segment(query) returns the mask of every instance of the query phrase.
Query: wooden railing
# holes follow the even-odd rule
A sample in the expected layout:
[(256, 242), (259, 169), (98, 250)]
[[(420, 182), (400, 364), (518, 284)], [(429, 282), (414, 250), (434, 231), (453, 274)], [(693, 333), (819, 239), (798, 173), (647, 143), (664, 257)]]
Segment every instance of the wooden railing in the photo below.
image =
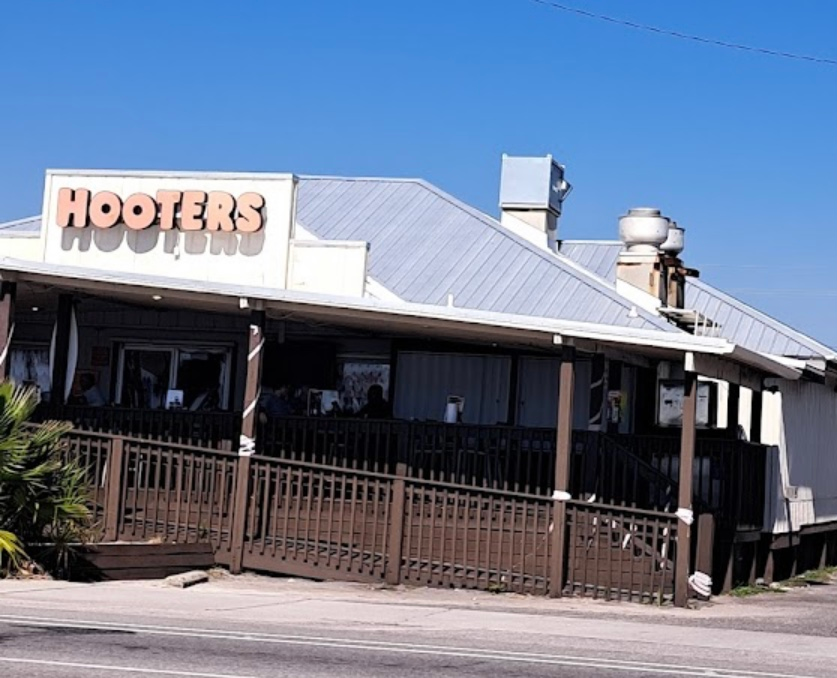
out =
[[(709, 512), (715, 516), (717, 528), (723, 530), (757, 530), (762, 528), (765, 500), (765, 480), (767, 457), (767, 447), (745, 441), (704, 437), (698, 436), (693, 471), (694, 501), (700, 512)], [(638, 436), (628, 435), (618, 437), (618, 444), (624, 447), (635, 457), (675, 483), (679, 475), (680, 439), (672, 436)]]
[[(671, 588), (677, 520), (670, 514), (571, 501), (564, 506), (548, 494), (519, 492), (419, 477), (400, 461), (392, 474), (309, 461), (239, 454), (160, 441), (76, 431), (67, 436), (65, 454), (88, 470), (92, 501), (103, 521), (102, 539), (149, 540), (212, 544), (218, 563), (283, 574), (374, 582), (407, 583), (536, 594), (556, 591), (650, 602), (668, 600)], [(566, 573), (559, 587), (550, 579), (555, 571)], [(565, 520), (565, 530), (559, 531), (555, 522)], [(556, 558), (566, 565), (555, 570)]]
[(50, 419), (69, 421), (80, 430), (143, 438), (190, 445), (223, 449), (237, 449), (240, 432), (241, 413), (231, 412), (200, 412), (140, 409), (121, 407), (95, 407), (71, 405), (56, 407), (45, 404), (36, 409), (34, 420), (40, 422)]
[(159, 539), (181, 543), (211, 542), (221, 563), (229, 563), (232, 504), (238, 455), (229, 452), (92, 432), (72, 431), (64, 437), (64, 455), (85, 469), (88, 482), (91, 509), (98, 535), (105, 541)]
[[(268, 420), (259, 425), (256, 440), (261, 456), (329, 465), (348, 469), (393, 474), (399, 461), (407, 464), (407, 477), (490, 489), (548, 495), (553, 489), (556, 433), (553, 429), (415, 422), (289, 417)], [(612, 435), (574, 430), (570, 493), (575, 497), (626, 507), (665, 511), (676, 509), (679, 468), (679, 437), (671, 436)], [(698, 437), (694, 466), (694, 505), (697, 511), (714, 513), (718, 529), (760, 530), (763, 520), (766, 448), (739, 440)], [(45, 409), (38, 414), (41, 419), (58, 416), (70, 420), (80, 429), (221, 449), (237, 449), (241, 417), (234, 413), (198, 413), (67, 406), (58, 411)]]
[(567, 510), (567, 575), (566, 592), (611, 600), (662, 603), (673, 599), (678, 519), (671, 514), (570, 501)]
[[(398, 461), (406, 463), (408, 477), (523, 493), (549, 494), (553, 491), (556, 433), (554, 429), (414, 422), (288, 417), (268, 421), (260, 425), (257, 440), (259, 452), (268, 457), (327, 464), (352, 469), (392, 474)], [(573, 431), (573, 494), (596, 495), (600, 501), (654, 508), (666, 507), (676, 483), (604, 434), (584, 431)]]

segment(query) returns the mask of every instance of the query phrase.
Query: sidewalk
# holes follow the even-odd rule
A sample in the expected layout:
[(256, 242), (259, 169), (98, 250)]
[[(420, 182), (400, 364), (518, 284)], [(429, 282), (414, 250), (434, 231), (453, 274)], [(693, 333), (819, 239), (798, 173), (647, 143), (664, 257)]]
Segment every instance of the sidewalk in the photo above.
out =
[(0, 611), (11, 615), (16, 608), (39, 608), (82, 615), (88, 611), (118, 615), (145, 614), (181, 620), (184, 615), (199, 614), (202, 619), (224, 622), (249, 621), (254, 617), (246, 611), (260, 610), (259, 619), (275, 618), (280, 623), (323, 624), (366, 620), (371, 625), (409, 624), (418, 619), (467, 620), (477, 611), (481, 620), (492, 616), (514, 626), (514, 618), (535, 619), (540, 627), (547, 618), (576, 626), (588, 620), (594, 630), (597, 619), (671, 628), (688, 627), (770, 634), (776, 633), (837, 639), (837, 587), (834, 583), (778, 593), (769, 592), (746, 598), (718, 597), (694, 610), (572, 598), (553, 599), (461, 590), (377, 586), (336, 582), (322, 582), (245, 574), (233, 577), (224, 571), (214, 571), (210, 582), (183, 590), (171, 588), (160, 581), (81, 584), (40, 580), (0, 581)]
[[(186, 675), (196, 667), (211, 668), (214, 675), (276, 675), (275, 663), (290, 669), (281, 675), (327, 675), (322, 672), (354, 667), (347, 675), (438, 675), (422, 667), (442, 667), (444, 675), (495, 675), (600, 675), (614, 678), (630, 671), (637, 675), (780, 676), (784, 678), (821, 678), (832, 675), (837, 662), (837, 636), (834, 632), (837, 586), (825, 586), (781, 594), (765, 594), (744, 600), (724, 599), (697, 610), (667, 609), (575, 599), (554, 600), (450, 590), (398, 588), (225, 574), (187, 589), (172, 588), (159, 581), (86, 584), (31, 580), (0, 582), (0, 634), (15, 650), (7, 661), (39, 662), (64, 666), (145, 666), (149, 661), (171, 670), (173, 663)], [(571, 667), (558, 674), (543, 662)]]

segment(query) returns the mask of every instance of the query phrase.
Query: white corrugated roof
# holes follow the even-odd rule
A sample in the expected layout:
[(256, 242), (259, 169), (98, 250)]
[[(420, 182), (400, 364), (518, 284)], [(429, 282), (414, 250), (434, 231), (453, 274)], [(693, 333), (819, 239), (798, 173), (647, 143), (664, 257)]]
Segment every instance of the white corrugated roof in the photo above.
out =
[(38, 234), (41, 228), (41, 215), (31, 217), (7, 222), (0, 223), (0, 236), (5, 235)]
[[(737, 344), (758, 352), (797, 358), (826, 358), (832, 360), (837, 356), (837, 351), (823, 344), (782, 322), (733, 297), (699, 278), (687, 279), (685, 294), (685, 307), (699, 312), (720, 325), (720, 332), (723, 337)], [(615, 282), (618, 255), (622, 248), (622, 243), (618, 241), (566, 241), (561, 244), (561, 253), (589, 269), (604, 280)]]
[(609, 286), (572, 261), (559, 258), (508, 231), (499, 222), (421, 180), (300, 177), (297, 201), (297, 221), (308, 231), (322, 240), (356, 240), (370, 242), (369, 275), (398, 297), (414, 303), (444, 305), (452, 294), (456, 307), (480, 310), (656, 330), (674, 333), (680, 331), (667, 321), (635, 307)]

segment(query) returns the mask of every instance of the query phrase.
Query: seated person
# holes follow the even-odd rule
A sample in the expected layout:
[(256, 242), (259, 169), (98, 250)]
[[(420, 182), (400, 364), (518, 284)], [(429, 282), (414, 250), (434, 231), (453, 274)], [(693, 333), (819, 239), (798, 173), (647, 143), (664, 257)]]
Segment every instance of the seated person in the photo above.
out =
[(275, 391), (264, 389), (262, 395), (261, 404), (264, 415), (271, 418), (276, 418), (294, 415), (294, 410), (291, 398), (291, 389), (287, 386), (282, 386)]
[(391, 410), (388, 402), (383, 395), (383, 388), (378, 384), (374, 384), (368, 388), (367, 397), (367, 403), (361, 409), (357, 415), (363, 418), (382, 419), (391, 417)]
[(82, 374), (79, 380), (79, 384), (84, 404), (93, 407), (102, 407), (106, 405), (105, 399), (96, 384), (93, 376), (89, 374)]

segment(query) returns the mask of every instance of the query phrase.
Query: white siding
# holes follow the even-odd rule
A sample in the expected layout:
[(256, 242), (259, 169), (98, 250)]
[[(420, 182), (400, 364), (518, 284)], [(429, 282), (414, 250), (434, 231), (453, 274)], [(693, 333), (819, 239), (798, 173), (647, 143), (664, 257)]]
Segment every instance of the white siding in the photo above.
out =
[(837, 520), (837, 396), (832, 387), (815, 383), (774, 380), (779, 387), (781, 397), (771, 396), (771, 411), (779, 411), (779, 456), (770, 466), (775, 482), (774, 488), (768, 488), (767, 498), (774, 503), (765, 513), (771, 518), (774, 532), (794, 531), (806, 524), (824, 523)]
[(395, 390), (394, 413), (397, 418), (439, 421), (443, 420), (447, 395), (463, 396), (465, 400), (462, 422), (476, 424), (494, 424), (506, 422), (508, 414), (511, 359), (505, 356), (416, 352), (402, 352), (398, 355)]
[[(557, 413), (559, 386), (559, 372), (560, 360), (556, 358), (521, 358), (519, 366), (517, 405), (518, 425), (532, 427), (555, 427), (557, 422)], [(573, 412), (573, 428), (587, 430), (589, 415), (591, 365), (589, 361), (577, 361), (576, 366)]]

